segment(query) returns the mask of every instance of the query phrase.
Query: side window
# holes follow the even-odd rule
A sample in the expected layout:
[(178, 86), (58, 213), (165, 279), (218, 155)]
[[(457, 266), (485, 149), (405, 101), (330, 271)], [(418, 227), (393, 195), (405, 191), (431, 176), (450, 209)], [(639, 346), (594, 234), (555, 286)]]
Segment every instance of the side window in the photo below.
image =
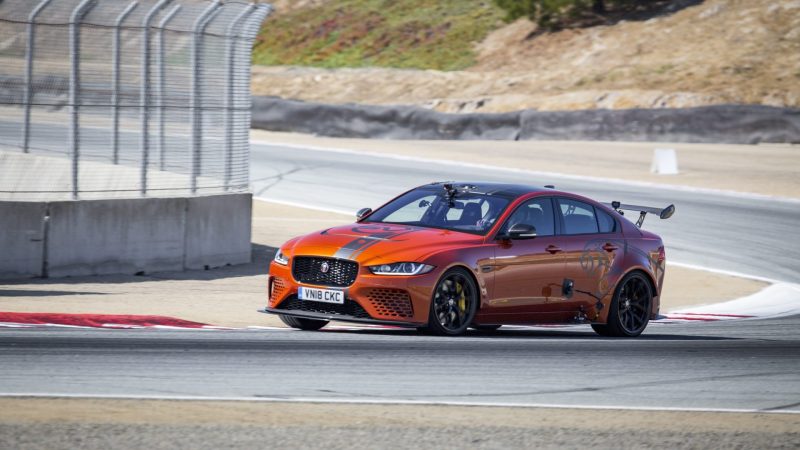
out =
[(616, 221), (609, 214), (602, 210), (596, 208), (597, 217), (599, 226), (599, 233), (612, 233), (616, 231)]
[(579, 201), (568, 199), (558, 199), (559, 208), (563, 221), (563, 234), (571, 235), (574, 234), (581, 234), (598, 233), (598, 223), (596, 219), (593, 206)]
[(506, 222), (500, 232), (505, 234), (512, 225), (522, 223), (534, 226), (538, 236), (551, 236), (555, 234), (554, 216), (551, 199), (547, 198), (537, 198), (524, 203), (515, 210)]

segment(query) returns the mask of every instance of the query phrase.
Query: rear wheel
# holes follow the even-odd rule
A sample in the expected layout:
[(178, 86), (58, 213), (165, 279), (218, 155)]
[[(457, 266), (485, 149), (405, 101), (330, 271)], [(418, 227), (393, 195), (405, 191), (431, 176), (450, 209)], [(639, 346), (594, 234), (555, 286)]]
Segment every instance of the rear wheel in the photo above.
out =
[(283, 323), (293, 328), (310, 331), (315, 331), (320, 329), (330, 322), (325, 320), (320, 320), (301, 318), (291, 316), (283, 315), (279, 315), (279, 317)]
[(619, 284), (611, 303), (607, 324), (593, 324), (592, 328), (600, 335), (614, 337), (635, 337), (640, 335), (646, 327), (649, 321), (653, 295), (650, 285), (644, 274), (637, 272), (626, 275)]
[(444, 273), (436, 286), (432, 298), (427, 331), (441, 335), (459, 335), (464, 333), (474, 318), (477, 309), (478, 297), (477, 286), (468, 272), (461, 268), (453, 268)]

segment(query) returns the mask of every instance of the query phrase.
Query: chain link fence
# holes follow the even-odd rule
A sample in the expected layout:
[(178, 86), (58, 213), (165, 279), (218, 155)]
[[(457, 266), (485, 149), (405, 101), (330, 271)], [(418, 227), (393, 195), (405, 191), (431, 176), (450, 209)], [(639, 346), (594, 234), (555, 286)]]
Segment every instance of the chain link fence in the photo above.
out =
[(190, 195), (247, 191), (249, 180), (250, 68), (252, 42), (271, 8), (267, 4), (193, 0), (0, 0), (0, 199), (23, 200), (85, 199)]

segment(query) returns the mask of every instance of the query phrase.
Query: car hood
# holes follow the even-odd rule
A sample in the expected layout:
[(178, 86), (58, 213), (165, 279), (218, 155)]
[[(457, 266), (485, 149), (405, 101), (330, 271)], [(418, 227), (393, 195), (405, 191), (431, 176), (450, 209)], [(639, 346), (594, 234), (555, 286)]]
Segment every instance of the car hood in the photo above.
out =
[(402, 225), (366, 223), (368, 224), (354, 224), (332, 228), (302, 236), (290, 242), (286, 249), (287, 256), (302, 255), (312, 255), (354, 260), (364, 264), (379, 264), (391, 262), (421, 262), (424, 258), (444, 248), (481, 243), (484, 237), (455, 231)]

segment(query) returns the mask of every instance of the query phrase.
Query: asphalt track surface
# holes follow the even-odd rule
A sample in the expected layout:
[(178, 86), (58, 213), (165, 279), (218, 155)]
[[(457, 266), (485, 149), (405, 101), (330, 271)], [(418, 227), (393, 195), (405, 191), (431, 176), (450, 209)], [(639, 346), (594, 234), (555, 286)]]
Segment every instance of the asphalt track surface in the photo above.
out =
[(418, 402), (540, 406), (545, 405), (671, 409), (749, 410), (800, 413), (800, 316), (779, 319), (690, 324), (655, 324), (638, 339), (611, 339), (598, 337), (588, 328), (511, 330), (453, 338), (427, 336), (408, 330), (325, 331), (309, 332), (291, 330), (223, 331), (27, 329), (0, 329), (0, 383), (2, 394), (184, 398), (213, 398), (305, 401)]
[[(0, 329), (0, 395), (39, 395), (234, 398), (238, 399), (409, 402), (645, 408), (707, 409), (800, 412), (800, 317), (693, 324), (653, 324), (638, 340), (601, 339), (588, 328), (513, 330), (491, 335), (473, 334), (460, 338), (438, 338), (407, 331), (213, 331), (21, 329)], [(800, 212), (797, 203), (655, 188), (642, 189), (620, 184), (553, 177), (544, 178), (513, 171), (419, 162), (254, 143), (251, 150), (251, 173), (254, 195), (331, 209), (354, 211), (363, 206), (376, 207), (406, 189), (436, 180), (475, 180), (549, 184), (599, 199), (662, 206), (675, 202), (678, 212), (668, 222), (649, 217), (644, 226), (664, 236), (670, 260), (791, 282), (800, 281), (800, 240), (797, 235)], [(108, 149), (98, 139), (97, 149), (87, 145), (84, 155), (100, 154)]]
[(463, 181), (495, 181), (539, 185), (554, 184), (558, 189), (578, 193), (602, 201), (618, 200), (627, 203), (663, 207), (671, 203), (676, 204), (676, 213), (670, 220), (662, 220), (651, 216), (646, 219), (644, 227), (661, 235), (666, 244), (668, 260), (788, 282), (800, 282), (800, 203), (655, 188), (640, 188), (618, 183), (589, 181), (552, 176), (544, 177), (501, 169), (476, 168), (440, 163), (424, 163), (380, 157), (253, 143), (251, 147), (251, 179), (255, 196), (338, 210), (354, 212), (363, 207), (377, 207), (405, 190), (434, 181), (458, 180)]

